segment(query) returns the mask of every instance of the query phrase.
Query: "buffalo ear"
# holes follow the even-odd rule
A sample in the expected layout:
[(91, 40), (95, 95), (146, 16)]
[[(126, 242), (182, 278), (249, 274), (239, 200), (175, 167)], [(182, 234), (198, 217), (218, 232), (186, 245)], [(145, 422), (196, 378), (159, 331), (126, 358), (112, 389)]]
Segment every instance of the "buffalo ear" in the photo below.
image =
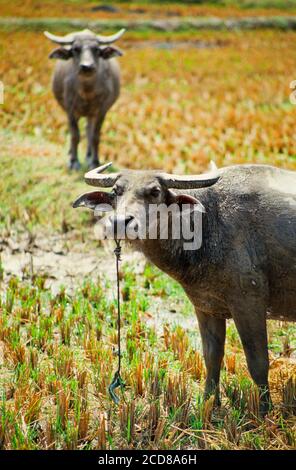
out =
[(92, 192), (88, 192), (83, 194), (76, 199), (72, 205), (73, 208), (82, 207), (80, 206), (86, 207), (90, 209), (102, 212), (112, 211), (113, 209), (112, 205), (113, 199), (110, 193), (105, 192), (101, 191), (96, 191)]
[(183, 205), (198, 206), (200, 211), (205, 212), (205, 210), (203, 206), (199, 200), (193, 196), (192, 196), (188, 194), (176, 193), (170, 190), (168, 190), (167, 199), (167, 203), (170, 204), (177, 204), (181, 206)]
[(105, 47), (100, 49), (100, 56), (104, 59), (109, 59), (118, 56), (122, 56), (123, 54), (123, 52), (119, 49), (113, 46), (107, 46)]
[(49, 56), (50, 59), (54, 59), (67, 60), (71, 58), (72, 57), (72, 53), (71, 49), (67, 49), (62, 47), (59, 47), (51, 52)]

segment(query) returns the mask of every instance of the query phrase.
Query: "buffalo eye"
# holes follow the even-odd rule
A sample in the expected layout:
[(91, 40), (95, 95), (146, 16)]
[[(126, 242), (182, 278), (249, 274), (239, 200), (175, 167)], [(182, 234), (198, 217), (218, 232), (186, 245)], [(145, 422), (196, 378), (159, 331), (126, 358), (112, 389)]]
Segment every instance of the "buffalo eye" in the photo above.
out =
[(73, 49), (74, 54), (78, 55), (78, 53), (79, 55), (81, 51), (81, 47), (79, 46), (74, 46)]
[(91, 49), (93, 54), (95, 55), (99, 53), (100, 51), (99, 47), (97, 46), (93, 46)]

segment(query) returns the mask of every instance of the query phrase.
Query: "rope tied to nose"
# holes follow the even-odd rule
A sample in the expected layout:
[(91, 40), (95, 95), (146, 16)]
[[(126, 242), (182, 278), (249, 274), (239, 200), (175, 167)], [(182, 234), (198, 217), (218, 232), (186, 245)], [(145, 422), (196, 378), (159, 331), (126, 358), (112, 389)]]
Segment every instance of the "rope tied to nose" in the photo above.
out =
[(121, 322), (120, 299), (120, 288), (119, 267), (119, 263), (121, 260), (121, 248), (119, 240), (115, 239), (116, 247), (114, 250), (114, 253), (116, 257), (116, 265), (117, 287), (117, 323), (118, 345), (118, 366), (111, 383), (108, 388), (110, 396), (114, 403), (118, 405), (119, 403), (119, 399), (118, 395), (113, 391), (120, 386), (122, 393), (124, 389), (125, 384), (120, 374), (121, 368)]

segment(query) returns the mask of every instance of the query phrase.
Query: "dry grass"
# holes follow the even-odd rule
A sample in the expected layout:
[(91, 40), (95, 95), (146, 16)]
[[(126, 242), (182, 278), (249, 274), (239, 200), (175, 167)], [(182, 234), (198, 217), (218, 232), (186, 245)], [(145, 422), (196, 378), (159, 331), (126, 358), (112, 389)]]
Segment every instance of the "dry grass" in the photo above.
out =
[[(103, 161), (110, 160), (121, 166), (140, 168), (149, 166), (174, 171), (200, 171), (213, 158), (220, 166), (236, 162), (262, 162), (295, 168), (295, 107), (289, 102), (290, 82), (295, 79), (296, 59), (294, 45), (296, 33), (254, 32), (242, 34), (230, 33), (204, 33), (196, 37), (214, 43), (219, 39), (225, 46), (199, 50), (189, 48), (167, 51), (148, 48), (126, 48), (126, 55), (121, 59), (123, 88), (120, 99), (108, 115), (104, 126), (101, 153)], [(0, 111), (4, 128), (8, 131), (31, 135), (58, 143), (64, 143), (66, 134), (66, 119), (52, 97), (49, 85), (49, 78), (53, 64), (46, 57), (52, 46), (38, 33), (17, 33), (5, 35), (1, 32), (1, 60), (0, 73), (5, 85), (5, 102)], [(5, 154), (9, 151), (3, 141)]]
[[(271, 373), (271, 389), (275, 407), (263, 421), (258, 416), (258, 393), (250, 381), (237, 335), (227, 349), (226, 369), (222, 371), (222, 409), (213, 408), (213, 399), (203, 402), (204, 368), (198, 352), (193, 349), (187, 332), (180, 327), (173, 328), (165, 325), (163, 337), (156, 337), (156, 332), (146, 324), (145, 318), (153, 283), (148, 288), (144, 277), (131, 279), (130, 266), (122, 287), (137, 288), (137, 292), (130, 301), (123, 303), (123, 376), (127, 386), (118, 409), (110, 400), (107, 389), (116, 366), (116, 355), (111, 352), (116, 339), (116, 313), (113, 300), (108, 301), (106, 295), (108, 288), (105, 281), (87, 282), (70, 297), (62, 290), (54, 297), (45, 287), (44, 279), (36, 278), (27, 284), (11, 278), (8, 288), (2, 290), (0, 337), (1, 354), (0, 383), (2, 392), (0, 437), (2, 449), (83, 449), (92, 448), (109, 449), (134, 448), (183, 449), (189, 448), (208, 449), (292, 449), (295, 445), (295, 382), (296, 364), (288, 359), (273, 359)], [(278, 324), (276, 332), (270, 334), (271, 347), (276, 344), (279, 332), (287, 332), (285, 325)], [(235, 350), (239, 370), (234, 374), (231, 358)], [(155, 282), (167, 284), (167, 279), (155, 273)], [(165, 294), (165, 303), (171, 299)]]
[[(132, 267), (122, 276), (123, 312), (123, 375), (128, 387), (118, 409), (110, 400), (107, 392), (116, 364), (116, 309), (107, 284), (101, 280), (78, 286), (71, 295), (63, 288), (54, 296), (46, 287), (46, 280), (28, 271), (28, 283), (11, 277), (8, 287), (3, 281), (4, 266), (0, 265), (0, 388), (2, 393), (0, 428), (0, 445), (5, 449), (141, 448), (256, 449), (295, 449), (295, 362), (292, 357), (295, 346), (295, 327), (275, 322), (269, 328), (271, 366), (270, 381), (275, 407), (263, 422), (258, 416), (258, 395), (251, 383), (237, 334), (231, 322), (228, 327), (226, 355), (222, 376), (222, 409), (214, 409), (212, 400), (204, 402), (202, 396), (205, 374), (201, 353), (192, 345), (191, 331), (166, 325), (162, 335), (147, 325), (146, 316), (157, 295), (167, 304), (174, 298), (186, 306), (182, 292), (174, 283), (151, 268), (146, 268), (143, 277), (136, 278)], [(195, 37), (223, 47), (199, 50), (190, 48), (165, 50), (135, 47), (144, 38), (140, 35), (130, 35), (121, 43), (127, 54), (122, 59), (123, 90), (120, 99), (106, 120), (101, 151), (103, 161), (113, 160), (115, 165), (138, 168), (161, 167), (169, 171), (198, 171), (206, 167), (211, 157), (220, 165), (249, 161), (270, 163), (295, 169), (295, 107), (289, 103), (289, 84), (296, 76), (295, 33), (255, 32), (250, 33), (202, 33)], [(5, 84), (5, 102), (0, 111), (4, 128), (1, 132), (1, 239), (7, 242), (15, 230), (27, 231), (31, 240), (41, 226), (70, 233), (89, 233), (89, 216), (84, 212), (73, 212), (69, 205), (83, 187), (82, 174), (69, 175), (64, 169), (66, 161), (66, 120), (53, 99), (48, 85), (52, 65), (46, 57), (51, 47), (39, 34), (29, 33), (0, 34), (1, 48), (0, 74)], [(187, 34), (180, 35), (166, 39), (189, 39)]]
[[(128, 35), (122, 46), (126, 53), (122, 60), (122, 93), (117, 103), (107, 116), (103, 130), (101, 150), (102, 161), (113, 161), (116, 166), (138, 168), (162, 168), (168, 171), (185, 172), (197, 172), (206, 168), (211, 158), (220, 166), (241, 162), (269, 163), (296, 169), (295, 107), (289, 102), (290, 82), (295, 78), (296, 58), (294, 49), (295, 33), (261, 32), (240, 34), (205, 32), (194, 37), (216, 47), (205, 49), (185, 48), (168, 50), (156, 49), (149, 46), (138, 48), (138, 44), (143, 42), (143, 35)], [(5, 104), (0, 106), (0, 114), (3, 127), (0, 136), (2, 167), (1, 192), (6, 195), (0, 202), (2, 210), (1, 222), (10, 227), (18, 221), (32, 230), (40, 224), (68, 231), (74, 228), (81, 230), (81, 222), (89, 220), (88, 214), (71, 210), (70, 203), (84, 187), (81, 175), (68, 175), (66, 169), (68, 135), (65, 115), (56, 103), (50, 90), (50, 76), (53, 65), (47, 58), (51, 46), (42, 35), (35, 33), (0, 34), (0, 75), (5, 85)], [(174, 36), (165, 35), (166, 40), (189, 40), (188, 33)], [(82, 139), (79, 157), (83, 160), (86, 139)], [(160, 36), (151, 36), (150, 40), (160, 41)], [(14, 168), (17, 161), (18, 173)]]
[[(118, 8), (118, 12), (114, 13), (110, 13), (105, 11), (92, 11), (97, 4), (96, 2), (87, 1), (82, 4), (77, 0), (63, 0), (58, 2), (55, 0), (46, 0), (42, 2), (35, 0), (15, 0), (9, 3), (4, 0), (0, 0), (0, 16), (39, 17), (75, 17), (93, 19), (101, 19), (99, 18), (113, 19), (119, 17), (123, 19), (131, 19), (152, 17), (156, 18), (194, 16), (202, 16), (233, 17), (250, 16), (254, 15), (254, 8), (250, 7), (244, 7), (241, 1), (229, 1), (227, 6), (222, 8), (209, 3), (205, 5), (182, 5), (182, 2), (169, 2), (165, 5), (161, 5), (156, 2), (129, 2), (121, 3), (104, 1), (104, 5), (109, 3)], [(256, 15), (272, 16), (289, 12), (292, 13), (296, 11), (296, 4), (291, 0), (289, 2), (282, 0), (270, 2), (274, 7), (269, 6), (267, 1), (262, 0), (260, 6), (255, 9)]]

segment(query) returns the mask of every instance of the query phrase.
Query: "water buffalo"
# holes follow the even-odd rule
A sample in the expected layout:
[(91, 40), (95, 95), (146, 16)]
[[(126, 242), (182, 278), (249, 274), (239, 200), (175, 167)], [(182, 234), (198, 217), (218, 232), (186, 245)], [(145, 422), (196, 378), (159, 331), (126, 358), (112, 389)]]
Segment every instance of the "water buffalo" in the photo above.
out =
[(184, 250), (184, 239), (173, 239), (170, 231), (167, 239), (144, 237), (129, 241), (153, 263), (181, 284), (195, 308), (200, 329), (207, 372), (205, 396), (215, 393), (216, 400), (219, 404), (219, 381), (221, 364), (224, 353), (226, 319), (233, 318), (241, 339), (250, 373), (260, 391), (260, 410), (263, 415), (268, 411), (270, 403), (268, 380), (269, 361), (266, 319), (296, 321), (296, 173), (266, 165), (237, 165), (213, 171), (206, 175), (188, 176), (177, 176), (155, 171), (125, 171), (103, 175), (98, 168), (86, 174), (86, 182), (99, 187), (112, 187), (111, 192), (96, 191), (84, 194), (75, 201), (73, 207), (84, 206), (94, 209), (115, 210), (106, 223), (127, 226), (132, 224), (138, 232), (143, 221), (138, 215), (143, 207), (148, 211), (150, 205), (170, 204), (189, 205), (193, 210), (195, 205), (202, 206), (202, 243), (196, 250)]
[(49, 57), (55, 59), (59, 59), (56, 65), (53, 77), (53, 93), (58, 102), (67, 114), (71, 136), (70, 156), (69, 169), (80, 169), (80, 164), (78, 158), (78, 145), (80, 139), (78, 121), (83, 116), (87, 118), (87, 134), (88, 144), (86, 158), (89, 168), (95, 168), (99, 163), (98, 152), (101, 128), (107, 112), (118, 98), (120, 89), (120, 72), (118, 63), (114, 57), (123, 55), (121, 51), (110, 44), (120, 38), (125, 30), (123, 29), (111, 36), (105, 36), (97, 35), (87, 29), (80, 32), (72, 33), (62, 37), (45, 32), (46, 37), (60, 46), (52, 52)]

